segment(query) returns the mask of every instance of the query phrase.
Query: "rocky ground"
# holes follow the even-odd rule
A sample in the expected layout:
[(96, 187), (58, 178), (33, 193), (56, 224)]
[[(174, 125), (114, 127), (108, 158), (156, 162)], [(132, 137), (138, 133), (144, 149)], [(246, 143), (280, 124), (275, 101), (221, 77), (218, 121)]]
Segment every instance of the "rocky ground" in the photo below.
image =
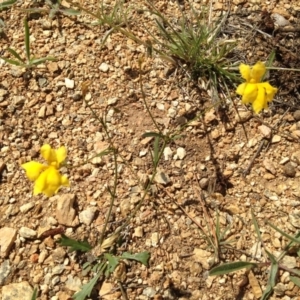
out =
[[(83, 254), (71, 253), (57, 242), (62, 231), (69, 237), (80, 240), (87, 239), (92, 246), (97, 244), (111, 200), (107, 187), (113, 184), (114, 165), (112, 156), (93, 157), (109, 146), (105, 131), (89, 107), (93, 107), (98, 116), (104, 117), (110, 137), (124, 160), (118, 158), (118, 175), (116, 197), (107, 234), (114, 232), (138, 204), (143, 194), (139, 181), (152, 174), (151, 153), (154, 139), (141, 137), (145, 132), (156, 130), (146, 109), (140, 85), (141, 81), (146, 101), (159, 126), (166, 132), (174, 130), (197, 115), (202, 115), (181, 131), (181, 137), (166, 146), (151, 192), (130, 222), (122, 231), (122, 242), (118, 245), (117, 252), (150, 252), (149, 268), (131, 261), (126, 262), (121, 283), (115, 277), (99, 280), (90, 299), (125, 299), (124, 290), (128, 299), (259, 299), (267, 284), (269, 268), (258, 268), (250, 272), (244, 270), (216, 277), (208, 276), (208, 270), (221, 263), (245, 260), (263, 263), (267, 261), (266, 249), (277, 257), (284, 249), (288, 240), (264, 222), (267, 220), (293, 237), (300, 229), (300, 85), (300, 73), (290, 71), (270, 70), (269, 81), (279, 90), (269, 109), (258, 116), (253, 114), (251, 107), (244, 107), (232, 88), (231, 99), (221, 90), (222, 105), (214, 106), (210, 91), (197, 88), (185, 73), (157, 55), (147, 56), (147, 49), (118, 32), (110, 33), (106, 26), (91, 26), (93, 19), (86, 14), (68, 17), (62, 14), (50, 19), (48, 13), (36, 14), (29, 18), (31, 50), (36, 57), (55, 56), (58, 60), (42, 64), (30, 72), (0, 61), (0, 221), (0, 280), (2, 300), (30, 299), (34, 287), (38, 287), (38, 299), (67, 300), (94, 276), (90, 273), (84, 273), (82, 267), (89, 257)], [(233, 52), (232, 61), (253, 64), (260, 60), (265, 61), (273, 49), (276, 53), (273, 66), (281, 68), (300, 68), (300, 6), (297, 0), (262, 1), (232, 0), (229, 11), (228, 1), (216, 1), (211, 4), (214, 17), (229, 13), (219, 37), (239, 41)], [(68, 150), (68, 161), (62, 172), (70, 177), (71, 187), (62, 189), (55, 197), (32, 196), (32, 188), (19, 164), (32, 160), (39, 160), (39, 149), (45, 142), (54, 146), (65, 145)], [(45, 8), (47, 4), (37, 1), (19, 1), (13, 8), (2, 10), (0, 16), (5, 24), (0, 41), (0, 56), (10, 57), (6, 49), (9, 45), (24, 57), (24, 29), (21, 22), (26, 14), (22, 9), (32, 7)], [(154, 28), (153, 16), (141, 12), (145, 3), (127, 0), (124, 7), (130, 7), (127, 26), (142, 40), (148, 40), (146, 29)], [(291, 272), (280, 269), (271, 299), (300, 299), (299, 287), (290, 280)], [(157, 8), (175, 22), (181, 16), (176, 2), (162, 0), (155, 3)], [(224, 236), (218, 250), (210, 246), (204, 234), (214, 237), (218, 219)], [(300, 268), (300, 260), (295, 251), (285, 254), (282, 263), (290, 269)], [(261, 241), (257, 237), (253, 223), (253, 215), (259, 224)], [(193, 1), (195, 8), (208, 7), (210, 2)], [(93, 9), (96, 3), (81, 1), (88, 8)], [(88, 82), (89, 90), (83, 90), (82, 84)], [(104, 36), (108, 36), (105, 46), (101, 48)], [(180, 1), (182, 8), (187, 7), (185, 1)], [(142, 71), (139, 66), (142, 57)]]

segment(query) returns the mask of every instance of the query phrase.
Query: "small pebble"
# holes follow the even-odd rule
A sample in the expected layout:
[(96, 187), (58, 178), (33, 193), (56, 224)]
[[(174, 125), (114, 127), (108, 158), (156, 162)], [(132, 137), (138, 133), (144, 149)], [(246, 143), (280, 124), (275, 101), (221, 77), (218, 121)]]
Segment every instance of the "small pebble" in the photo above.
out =
[(295, 177), (296, 173), (296, 169), (295, 168), (291, 163), (286, 163), (288, 164), (284, 165), (283, 169), (284, 175), (288, 177), (293, 177), (291, 178)]
[(293, 116), (295, 120), (296, 121), (300, 121), (300, 110), (296, 110), (293, 114)]
[(116, 97), (108, 99), (107, 103), (109, 104), (107, 105), (113, 105), (117, 103), (118, 99), (119, 98)]
[(74, 101), (78, 101), (82, 99), (82, 95), (79, 93), (75, 93), (72, 98), (73, 98)]
[(274, 21), (275, 25), (279, 26), (280, 27), (284, 27), (289, 25), (290, 23), (285, 17), (277, 13), (272, 14), (271, 16)]
[(168, 175), (165, 173), (161, 171), (158, 171), (155, 176), (154, 180), (155, 182), (160, 184), (165, 185), (169, 184), (171, 181)]
[(88, 207), (88, 208), (80, 213), (79, 214), (79, 218), (80, 222), (84, 224), (89, 225), (91, 224), (94, 218), (96, 211), (97, 213), (97, 208), (95, 207)]
[(38, 113), (38, 117), (40, 118), (44, 118), (46, 114), (46, 107), (44, 104), (40, 109)]
[(276, 143), (280, 142), (281, 138), (282, 137), (278, 135), (274, 135), (272, 138), (271, 143)]
[(103, 63), (99, 66), (99, 70), (105, 73), (108, 72), (109, 68), (109, 65), (105, 63)]
[(259, 130), (265, 138), (270, 138), (271, 136), (271, 131), (270, 127), (269, 127), (265, 125), (262, 125), (258, 127)]
[(199, 184), (202, 189), (206, 189), (208, 187), (209, 183), (209, 179), (207, 178), (201, 178), (201, 181), (200, 179)]
[(19, 233), (21, 237), (29, 239), (34, 238), (37, 236), (37, 232), (36, 231), (26, 227), (21, 227), (19, 231)]
[(252, 116), (252, 113), (249, 111), (241, 111), (243, 112), (239, 112), (235, 117), (236, 122), (239, 123), (244, 123), (249, 120)]
[(32, 202), (28, 202), (30, 203), (27, 203), (23, 205), (20, 207), (20, 211), (23, 213), (27, 213), (28, 211), (34, 207), (34, 203)]
[(164, 104), (160, 103), (157, 103), (156, 106), (158, 109), (163, 111), (165, 107), (164, 108)]
[(67, 78), (65, 78), (65, 86), (69, 89), (73, 89), (75, 85), (75, 81)]
[(142, 149), (139, 153), (139, 157), (143, 157), (148, 153), (148, 149)]
[(168, 147), (165, 147), (164, 152), (164, 158), (166, 161), (170, 159), (172, 156), (173, 151), (172, 151), (170, 147), (166, 146)]
[(263, 164), (266, 170), (270, 172), (270, 173), (274, 175), (276, 174), (276, 170), (272, 161), (266, 158), (265, 158), (263, 162)]
[(186, 155), (186, 150), (184, 148), (180, 147), (179, 147), (176, 152), (178, 158), (182, 160)]

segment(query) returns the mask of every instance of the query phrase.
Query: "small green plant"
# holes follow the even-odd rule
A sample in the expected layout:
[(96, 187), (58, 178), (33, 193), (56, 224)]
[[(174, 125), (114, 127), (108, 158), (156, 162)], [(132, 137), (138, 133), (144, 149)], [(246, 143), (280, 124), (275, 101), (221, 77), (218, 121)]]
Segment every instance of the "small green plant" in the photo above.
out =
[(158, 30), (158, 34), (151, 33), (146, 29), (153, 38), (153, 43), (158, 46), (154, 49), (159, 49), (160, 56), (165, 59), (172, 62), (178, 66), (184, 68), (192, 79), (197, 80), (200, 78), (212, 88), (216, 90), (221, 85), (225, 86), (228, 82), (232, 83), (238, 81), (236, 74), (227, 68), (231, 64), (228, 57), (231, 52), (236, 45), (235, 40), (229, 40), (221, 39), (219, 35), (222, 26), (226, 20), (227, 15), (223, 16), (220, 20), (209, 23), (210, 18), (208, 13), (203, 5), (201, 13), (198, 13), (189, 2), (190, 12), (184, 11), (178, 6), (181, 12), (181, 17), (177, 23), (172, 22), (166, 17), (154, 6), (152, 2), (148, 1), (149, 11), (156, 16), (155, 20)]
[(9, 47), (7, 50), (9, 53), (15, 57), (15, 59), (9, 59), (4, 57), (0, 57), (2, 59), (7, 63), (28, 69), (32, 68), (38, 65), (47, 61), (51, 61), (56, 60), (54, 57), (50, 57), (36, 58), (33, 56), (31, 56), (30, 45), (30, 33), (27, 18), (24, 19), (25, 39), (25, 47), (26, 59), (24, 59), (13, 49)]
[[(91, 295), (93, 289), (95, 285), (101, 277), (107, 278), (114, 273), (116, 269), (121, 262), (125, 260), (133, 260), (141, 263), (147, 267), (150, 255), (148, 252), (144, 252), (133, 254), (125, 252), (118, 256), (106, 251), (104, 251), (113, 246), (116, 240), (117, 235), (113, 235), (105, 240), (104, 240), (100, 248), (96, 247), (97, 249), (94, 257), (91, 262), (86, 262), (82, 268), (84, 273), (93, 272), (94, 276), (87, 284), (83, 285), (81, 290), (73, 296), (73, 299), (78, 300), (84, 300)], [(63, 234), (59, 242), (62, 246), (66, 246), (70, 247), (70, 251), (75, 251), (88, 252), (93, 250), (93, 247), (86, 241), (79, 241), (69, 238)]]
[[(4, 9), (10, 8), (11, 6), (17, 2), (17, 0), (12, 0), (8, 1), (5, 1), (1, 3), (0, 4), (0, 11)], [(5, 37), (5, 28), (6, 26), (4, 21), (0, 17), (0, 37)]]
[[(275, 230), (281, 234), (285, 237), (290, 241), (283, 251), (276, 257), (266, 249), (265, 250), (267, 262), (255, 262), (243, 261), (231, 262), (223, 264), (213, 268), (209, 272), (210, 276), (227, 274), (236, 271), (243, 269), (248, 269), (268, 267), (269, 269), (267, 284), (260, 299), (265, 300), (269, 298), (273, 292), (273, 290), (277, 282), (279, 270), (283, 270), (288, 272), (294, 276), (290, 276), (290, 280), (296, 285), (300, 287), (300, 269), (291, 269), (280, 263), (284, 256), (296, 245), (300, 245), (300, 231), (295, 236), (291, 236), (278, 228), (274, 225), (267, 221), (266, 223)], [(257, 221), (252, 212), (252, 217), (255, 230), (259, 240), (263, 245)], [(300, 257), (300, 250), (297, 251), (297, 256)]]
[(97, 12), (98, 20), (94, 25), (107, 25), (111, 27), (112, 28), (116, 26), (120, 26), (124, 25), (128, 23), (128, 14), (129, 10), (124, 7), (124, 0), (120, 0), (115, 2), (115, 5), (111, 8), (105, 5), (104, 5), (103, 1), (101, 2), (100, 7), (99, 7)]
[(5, 9), (10, 7), (18, 1), (16, 0), (8, 0), (10, 1), (5, 1), (1, 3), (0, 4), (0, 11), (3, 9)]
[(91, 24), (93, 26), (104, 26), (108, 28), (102, 39), (101, 45), (103, 46), (110, 35), (114, 32), (119, 32), (123, 35), (131, 39), (139, 44), (146, 44), (139, 37), (130, 30), (130, 15), (129, 17), (130, 8), (125, 8), (124, 3), (126, 2), (123, 0), (118, 0), (114, 2), (113, 6), (105, 5), (103, 1), (99, 1), (99, 5), (95, 11), (90, 9), (79, 3), (75, 2), (71, 0), (66, 0), (72, 7), (76, 7), (81, 11), (89, 15), (95, 19)]
[(65, 7), (62, 5), (60, 0), (54, 1), (49, 0), (45, 0), (45, 4), (49, 7), (47, 8), (34, 8), (22, 9), (22, 11), (33, 13), (49, 14), (49, 18), (52, 19), (59, 14), (63, 14), (68, 16), (72, 16), (79, 15), (82, 13), (78, 10), (77, 10), (70, 8)]

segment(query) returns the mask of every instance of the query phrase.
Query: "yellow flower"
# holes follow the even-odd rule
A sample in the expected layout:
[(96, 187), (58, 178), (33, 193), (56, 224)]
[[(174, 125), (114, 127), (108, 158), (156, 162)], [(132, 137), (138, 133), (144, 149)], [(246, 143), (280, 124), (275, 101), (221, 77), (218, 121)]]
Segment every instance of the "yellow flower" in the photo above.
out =
[(27, 177), (32, 181), (34, 181), (34, 189), (33, 194), (36, 195), (43, 192), (46, 196), (50, 197), (57, 193), (61, 186), (69, 186), (69, 180), (65, 175), (61, 175), (59, 171), (60, 165), (66, 158), (67, 152), (65, 147), (61, 147), (56, 150), (51, 148), (51, 145), (46, 144), (41, 147), (40, 152), (43, 158), (47, 161), (47, 165), (44, 165), (38, 162), (33, 161), (20, 165), (25, 169)]
[(258, 62), (251, 68), (249, 65), (241, 64), (239, 68), (242, 77), (247, 81), (239, 85), (236, 90), (237, 94), (242, 95), (242, 104), (248, 104), (248, 103), (252, 104), (253, 109), (255, 113), (259, 113), (263, 109), (268, 107), (268, 102), (272, 101), (277, 91), (277, 88), (273, 87), (267, 82), (260, 82), (262, 78), (266, 71), (266, 66), (262, 62)]

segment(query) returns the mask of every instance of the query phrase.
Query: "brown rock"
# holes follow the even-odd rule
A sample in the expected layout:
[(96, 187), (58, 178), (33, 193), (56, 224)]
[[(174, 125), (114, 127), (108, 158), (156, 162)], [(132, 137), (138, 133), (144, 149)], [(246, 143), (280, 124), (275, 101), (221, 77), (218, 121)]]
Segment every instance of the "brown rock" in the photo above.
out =
[(276, 174), (276, 170), (272, 161), (266, 158), (265, 158), (263, 162), (263, 164), (266, 170), (270, 172), (270, 173), (274, 175)]
[(202, 189), (206, 189), (208, 187), (209, 183), (209, 179), (207, 178), (201, 178), (199, 184)]
[(56, 217), (58, 222), (63, 225), (70, 226), (74, 226), (78, 225), (78, 219), (75, 219), (76, 215), (76, 212), (73, 206), (75, 199), (75, 195), (73, 194), (64, 194), (66, 195), (62, 195), (54, 196), (58, 198), (57, 204)]
[(296, 110), (293, 114), (293, 116), (296, 121), (300, 121), (300, 110)]
[(54, 109), (52, 105), (47, 105), (46, 110), (46, 116), (50, 116), (54, 114)]
[(47, 65), (48, 70), (52, 73), (57, 72), (59, 69), (59, 67), (57, 63), (55, 62), (49, 62)]
[(38, 113), (38, 117), (40, 118), (44, 118), (46, 114), (46, 107), (44, 104), (40, 109)]
[(271, 131), (270, 127), (269, 127), (265, 125), (260, 125), (262, 126), (258, 126), (259, 131), (261, 132), (264, 137), (269, 139), (271, 136)]
[(300, 151), (298, 150), (299, 151), (294, 151), (296, 152), (292, 153), (291, 158), (291, 160), (299, 165), (300, 165)]
[[(106, 281), (105, 280), (101, 286), (99, 293), (99, 296), (103, 297), (105, 295), (109, 296), (112, 291), (114, 287), (112, 283)], [(113, 299), (111, 298), (106, 298), (109, 299)]]
[(249, 111), (241, 111), (243, 112), (239, 112), (236, 116), (235, 118), (237, 123), (244, 123), (250, 119), (252, 117), (252, 113)]
[(216, 120), (217, 120), (217, 118), (213, 110), (208, 111), (205, 115), (204, 118), (205, 123), (208, 124)]
[(13, 228), (5, 227), (4, 227), (0, 229), (0, 245), (1, 257), (5, 257), (8, 255), (11, 248), (16, 238), (17, 232), (17, 230)]
[(196, 248), (195, 248), (193, 252), (194, 253), (194, 257), (195, 261), (200, 263), (204, 269), (209, 269), (214, 263), (215, 262), (212, 253), (202, 249)]
[(293, 163), (288, 163), (284, 166), (283, 171), (285, 176), (290, 177), (295, 177), (296, 173), (296, 169), (295, 168), (292, 164)]
[(2, 291), (2, 295), (1, 299), (6, 300), (16, 300), (31, 299), (33, 292), (33, 290), (29, 283), (27, 281), (23, 281), (23, 282), (16, 283), (12, 283), (6, 286), (3, 286)]

